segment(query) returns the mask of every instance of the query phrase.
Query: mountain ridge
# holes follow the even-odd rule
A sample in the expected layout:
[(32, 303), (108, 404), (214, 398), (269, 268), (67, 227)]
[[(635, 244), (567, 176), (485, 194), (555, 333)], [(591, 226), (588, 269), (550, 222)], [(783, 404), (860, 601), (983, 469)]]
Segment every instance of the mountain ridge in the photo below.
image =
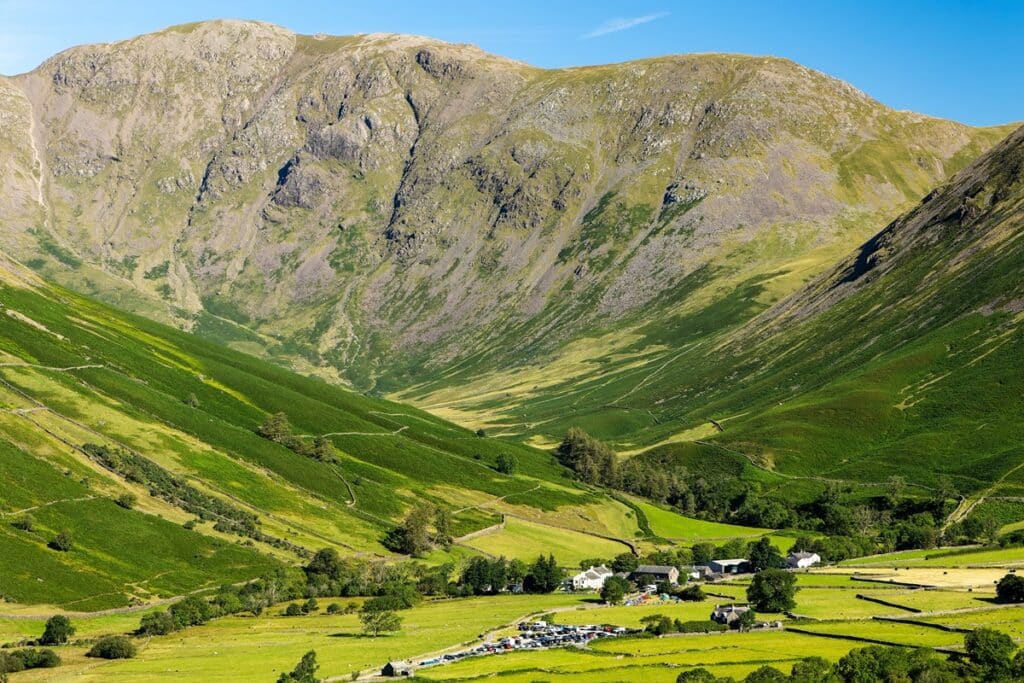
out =
[[(894, 112), (843, 82), (778, 58), (719, 55), (674, 56), (610, 65), (541, 70), (460, 45), (404, 36), (308, 37), (266, 24), (230, 21), (185, 25), (111, 44), (71, 48), (7, 84), (5, 116), (14, 122), (0, 154), (14, 161), (15, 179), (0, 194), (5, 249), (65, 286), (309, 372), (431, 406), (450, 388), (568, 358), (568, 349), (614, 333), (613, 356), (650, 321), (718, 306), (742, 282), (763, 279), (772, 283), (752, 306), (772, 305), (999, 138), (1001, 128), (980, 130), (926, 116)], [(724, 325), (739, 324), (750, 314), (737, 311)], [(508, 422), (479, 414), (471, 424)]]

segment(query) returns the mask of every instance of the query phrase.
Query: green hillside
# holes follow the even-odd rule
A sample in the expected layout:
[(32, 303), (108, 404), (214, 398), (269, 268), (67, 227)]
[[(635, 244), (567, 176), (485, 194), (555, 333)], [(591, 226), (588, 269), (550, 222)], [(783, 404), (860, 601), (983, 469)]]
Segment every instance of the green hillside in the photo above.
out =
[[(615, 373), (580, 384), (577, 390), (619, 397), (604, 411), (568, 417), (626, 449), (649, 451), (638, 457), (676, 462), (693, 472), (762, 482), (790, 501), (831, 481), (884, 484), (898, 475), (919, 492), (959, 493), (1016, 508), (992, 510), (1007, 522), (1024, 518), (1018, 502), (1024, 486), (1021, 389), (1024, 385), (1022, 317), (1024, 254), (1021, 243), (1024, 196), (1024, 129), (1020, 129), (818, 279), (732, 334), (699, 338), (656, 372)], [(753, 283), (734, 295), (737, 306), (750, 305), (747, 297), (763, 285)]]
[[(550, 455), (524, 446), (478, 435), (411, 408), (357, 394), (209, 343), (182, 332), (122, 313), (43, 282), (15, 263), (4, 259), (0, 267), (0, 473), (4, 494), (0, 499), (0, 552), (6, 558), (0, 595), (15, 602), (47, 602), (82, 610), (117, 606), (250, 578), (283, 564), (295, 564), (320, 547), (333, 546), (345, 554), (388, 555), (380, 540), (414, 503), (427, 501), (452, 511), (454, 533), (462, 535), (496, 523), (505, 512), (560, 527), (581, 526), (611, 536), (633, 537), (638, 529), (627, 506), (572, 484)], [(256, 434), (268, 414), (286, 413), (293, 434), (307, 443), (316, 435), (326, 435), (335, 449), (335, 462), (318, 461)], [(503, 453), (519, 463), (513, 475), (499, 474), (494, 465)], [(74, 541), (66, 553), (46, 547), (62, 530)], [(114, 500), (129, 492), (136, 504), (120, 506)]]

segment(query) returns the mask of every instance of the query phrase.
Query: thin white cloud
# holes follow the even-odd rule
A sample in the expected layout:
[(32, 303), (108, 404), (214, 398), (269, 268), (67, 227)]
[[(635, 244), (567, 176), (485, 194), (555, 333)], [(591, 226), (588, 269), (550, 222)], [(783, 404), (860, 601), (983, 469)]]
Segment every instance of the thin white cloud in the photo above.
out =
[(670, 12), (660, 12), (631, 18), (614, 18), (607, 21), (583, 36), (585, 38), (590, 39), (625, 30), (644, 24), (649, 23), (668, 16)]

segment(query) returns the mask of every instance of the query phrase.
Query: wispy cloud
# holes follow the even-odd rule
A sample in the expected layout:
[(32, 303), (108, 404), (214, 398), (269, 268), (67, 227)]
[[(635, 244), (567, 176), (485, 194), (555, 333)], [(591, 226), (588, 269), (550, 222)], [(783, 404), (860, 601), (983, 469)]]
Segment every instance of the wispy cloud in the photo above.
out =
[(659, 12), (641, 16), (629, 18), (614, 18), (606, 21), (582, 37), (590, 39), (625, 30), (661, 19), (668, 16), (670, 12)]

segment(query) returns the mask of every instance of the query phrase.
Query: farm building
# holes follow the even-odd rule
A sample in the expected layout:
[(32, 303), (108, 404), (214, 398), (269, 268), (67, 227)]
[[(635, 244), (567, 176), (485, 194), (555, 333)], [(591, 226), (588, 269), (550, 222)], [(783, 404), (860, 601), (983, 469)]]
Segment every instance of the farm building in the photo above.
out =
[(588, 569), (577, 574), (570, 579), (573, 590), (581, 591), (584, 590), (600, 590), (603, 586), (606, 579), (613, 575), (613, 572), (604, 565), (601, 565), (596, 567), (592, 566)]
[(732, 559), (712, 560), (708, 565), (712, 572), (720, 574), (735, 574), (746, 573), (750, 571), (750, 565), (748, 560), (741, 558)]
[(820, 563), (822, 558), (816, 553), (802, 551), (790, 553), (787, 558), (787, 566), (791, 568), (807, 568)]
[(666, 581), (672, 584), (678, 583), (679, 575), (679, 569), (673, 566), (657, 565), (639, 565), (630, 575), (630, 579), (638, 583), (655, 583)]
[(695, 565), (686, 569), (686, 577), (690, 580), (700, 580), (709, 578), (714, 572), (706, 565)]
[(381, 675), (389, 677), (410, 677), (414, 675), (415, 671), (415, 667), (411, 662), (402, 660), (389, 662), (382, 667)]
[(731, 605), (716, 605), (710, 616), (711, 620), (721, 624), (730, 625), (741, 618), (742, 615), (751, 609), (747, 606), (729, 604)]

